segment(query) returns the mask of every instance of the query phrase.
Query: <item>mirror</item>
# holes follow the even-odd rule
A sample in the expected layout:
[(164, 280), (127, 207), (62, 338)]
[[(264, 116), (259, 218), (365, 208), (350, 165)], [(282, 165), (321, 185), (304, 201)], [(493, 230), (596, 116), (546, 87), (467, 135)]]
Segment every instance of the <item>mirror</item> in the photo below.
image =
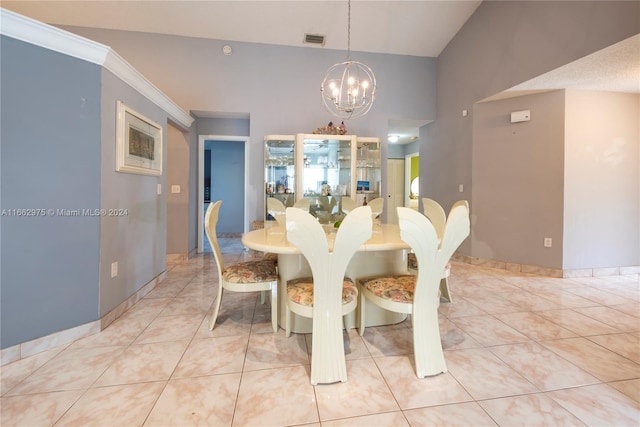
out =
[(419, 177), (415, 177), (412, 181), (410, 185), (410, 196), (408, 196), (412, 199), (414, 199), (418, 198), (419, 194)]

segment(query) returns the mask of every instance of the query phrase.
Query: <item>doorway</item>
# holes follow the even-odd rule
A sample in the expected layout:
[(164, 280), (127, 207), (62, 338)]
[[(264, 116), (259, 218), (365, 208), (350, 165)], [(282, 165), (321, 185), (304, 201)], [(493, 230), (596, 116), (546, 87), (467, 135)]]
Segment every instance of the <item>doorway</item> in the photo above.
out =
[[(247, 193), (246, 189), (248, 181), (249, 137), (239, 136), (207, 135), (199, 135), (198, 160), (198, 244), (197, 253), (210, 249), (204, 235), (204, 215), (210, 203), (217, 200), (223, 200), (223, 205), (221, 210), (217, 229), (219, 234), (236, 234), (240, 235), (248, 230), (246, 217)], [(209, 166), (208, 173), (205, 166)]]

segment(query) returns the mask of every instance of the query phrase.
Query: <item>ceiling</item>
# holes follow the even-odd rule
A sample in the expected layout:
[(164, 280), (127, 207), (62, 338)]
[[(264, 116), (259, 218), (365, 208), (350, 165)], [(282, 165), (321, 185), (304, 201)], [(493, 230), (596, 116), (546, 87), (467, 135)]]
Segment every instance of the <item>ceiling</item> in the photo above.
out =
[[(342, 50), (347, 49), (348, 5), (347, 0), (303, 1), (240, 0), (230, 1), (205, 0), (163, 1), (115, 1), (111, 0), (81, 1), (58, 0), (44, 1), (23, 0), (19, 1), (3, 0), (2, 7), (52, 25), (76, 26), (156, 33), (223, 40)], [(453, 0), (443, 1), (380, 1), (351, 0), (351, 50), (358, 51), (418, 56), (437, 57), (476, 9), (482, 1)], [(305, 34), (325, 35), (325, 46), (304, 43)], [(416, 27), (421, 31), (406, 31)]]
[[(347, 50), (348, 4), (346, 0), (305, 1), (239, 0), (232, 1), (204, 0), (165, 1), (161, 0), (127, 1), (104, 0), (86, 1), (69, 0), (21, 1), (2, 0), (2, 7), (52, 25), (90, 27), (246, 42), (326, 49)], [(448, 0), (442, 1), (413, 1), (351, 0), (351, 47), (352, 51), (431, 57), (437, 57), (482, 2), (479, 1)], [(484, 101), (516, 96), (534, 92), (566, 88), (640, 93), (640, 35), (631, 38), (488, 98)], [(420, 128), (430, 121), (389, 120), (389, 134), (400, 136), (399, 143), (407, 143), (416, 139)], [(304, 43), (305, 34), (325, 35), (325, 45)]]
[[(102, 28), (224, 40), (326, 49), (346, 50), (348, 38), (348, 4), (347, 0), (303, 1), (240, 0), (230, 1), (205, 0), (195, 1), (99, 1), (30, 1), (2, 0), (2, 7), (52, 25)], [(410, 1), (351, 0), (351, 49), (355, 51), (427, 57), (437, 57), (480, 4), (482, 0)], [(420, 129), (428, 121), (392, 120), (389, 124), (389, 133), (400, 136), (400, 143), (407, 143), (416, 139)], [(304, 43), (305, 34), (325, 35), (325, 45)], [(198, 112), (206, 117), (207, 112)], [(415, 28), (420, 31), (406, 31)]]

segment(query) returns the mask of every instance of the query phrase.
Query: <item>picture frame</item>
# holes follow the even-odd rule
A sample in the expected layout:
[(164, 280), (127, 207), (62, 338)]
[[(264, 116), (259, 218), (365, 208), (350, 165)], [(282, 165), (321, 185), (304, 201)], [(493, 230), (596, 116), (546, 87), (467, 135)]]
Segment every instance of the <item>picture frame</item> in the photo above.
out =
[(162, 127), (157, 123), (134, 110), (121, 101), (117, 101), (117, 119), (116, 130), (117, 134), (116, 171), (120, 172), (158, 176), (162, 175), (163, 146)]

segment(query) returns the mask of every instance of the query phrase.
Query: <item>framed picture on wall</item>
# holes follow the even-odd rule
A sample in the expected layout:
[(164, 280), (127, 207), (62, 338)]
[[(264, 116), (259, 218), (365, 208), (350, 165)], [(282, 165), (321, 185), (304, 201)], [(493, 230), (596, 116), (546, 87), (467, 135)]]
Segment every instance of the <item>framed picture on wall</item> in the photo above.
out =
[(135, 111), (119, 100), (117, 106), (117, 123), (116, 128), (117, 136), (116, 171), (121, 172), (160, 176), (162, 173), (162, 127), (157, 123)]

